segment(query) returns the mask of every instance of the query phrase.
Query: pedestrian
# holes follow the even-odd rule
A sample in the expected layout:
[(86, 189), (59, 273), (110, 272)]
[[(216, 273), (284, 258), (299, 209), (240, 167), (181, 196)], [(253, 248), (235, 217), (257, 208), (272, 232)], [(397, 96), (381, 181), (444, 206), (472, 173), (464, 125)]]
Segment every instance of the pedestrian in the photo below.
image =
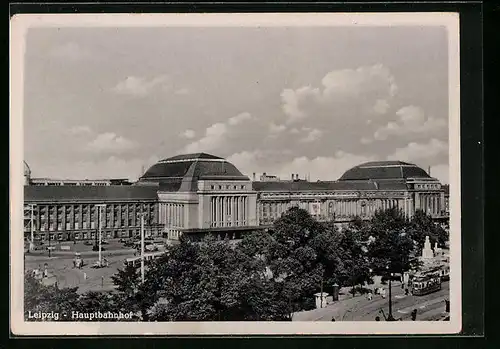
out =
[(405, 295), (408, 296), (409, 295), (409, 291), (408, 288), (405, 288)]
[(332, 317), (331, 321), (334, 322), (336, 321), (334, 317)]
[(384, 297), (384, 300), (386, 296), (386, 292), (384, 288), (383, 287), (380, 291), (380, 293), (383, 299)]
[(411, 313), (411, 319), (412, 321), (416, 321), (417, 311), (417, 309), (414, 309)]
[(367, 297), (369, 301), (371, 301), (373, 296), (372, 297), (372, 292), (371, 291), (369, 292), (368, 293)]
[(380, 321), (380, 317), (378, 316), (376, 316), (375, 319), (375, 321)]

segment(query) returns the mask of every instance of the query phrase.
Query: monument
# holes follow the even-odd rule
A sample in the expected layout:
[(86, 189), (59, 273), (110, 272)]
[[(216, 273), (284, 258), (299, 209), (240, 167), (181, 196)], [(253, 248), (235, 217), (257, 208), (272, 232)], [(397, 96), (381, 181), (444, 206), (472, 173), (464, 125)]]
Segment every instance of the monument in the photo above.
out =
[(424, 247), (422, 251), (422, 259), (430, 259), (434, 258), (434, 253), (431, 247), (431, 242), (430, 244), (429, 236), (426, 236), (424, 244)]

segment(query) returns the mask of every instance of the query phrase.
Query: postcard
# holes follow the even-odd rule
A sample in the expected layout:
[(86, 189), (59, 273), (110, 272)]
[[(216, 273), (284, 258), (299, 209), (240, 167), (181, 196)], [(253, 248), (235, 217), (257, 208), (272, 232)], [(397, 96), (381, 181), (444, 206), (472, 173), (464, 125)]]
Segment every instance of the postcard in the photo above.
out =
[(10, 58), (11, 86), (10, 143), (11, 331), (18, 335), (242, 335), (437, 334), (458, 333), (461, 329), (460, 125), (459, 15), (455, 13), (228, 13), (224, 14), (22, 14), (11, 17)]

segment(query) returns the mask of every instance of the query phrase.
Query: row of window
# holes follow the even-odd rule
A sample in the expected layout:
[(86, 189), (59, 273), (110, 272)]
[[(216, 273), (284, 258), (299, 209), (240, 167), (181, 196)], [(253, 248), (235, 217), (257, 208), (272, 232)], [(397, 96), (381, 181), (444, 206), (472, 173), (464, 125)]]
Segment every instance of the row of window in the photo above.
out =
[[(111, 231), (103, 231), (100, 236), (104, 239), (110, 239), (118, 237), (131, 237), (136, 236), (140, 234), (140, 230), (124, 230), (115, 232)], [(51, 233), (49, 234), (36, 234), (34, 239), (44, 241), (51, 240), (56, 241), (69, 240), (69, 235), (61, 233)], [(94, 240), (98, 237), (98, 233), (94, 232), (77, 232), (73, 234), (74, 240), (86, 240), (90, 239)], [(162, 235), (157, 231), (153, 231), (148, 233), (146, 236), (157, 236)], [(177, 232), (177, 237), (179, 236), (179, 232)]]
[(222, 190), (224, 189), (229, 190), (234, 189), (232, 190), (237, 190), (239, 189), (244, 190), (246, 189), (246, 185), (211, 185), (211, 190)]
[(415, 188), (418, 189), (439, 189), (440, 187), (440, 185), (438, 184), (415, 184)]

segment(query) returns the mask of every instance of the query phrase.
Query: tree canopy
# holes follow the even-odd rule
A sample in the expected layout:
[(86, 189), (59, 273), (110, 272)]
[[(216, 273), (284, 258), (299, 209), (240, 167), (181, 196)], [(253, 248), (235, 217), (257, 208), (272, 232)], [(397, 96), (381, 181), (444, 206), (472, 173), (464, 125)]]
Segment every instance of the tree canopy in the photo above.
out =
[(352, 287), (370, 282), (373, 275), (382, 275), (388, 272), (403, 272), (418, 265), (418, 254), (427, 234), (433, 240), (443, 245), (447, 238), (446, 232), (421, 211), (417, 212), (411, 221), (405, 218), (401, 211), (394, 209), (379, 211), (367, 222), (358, 218), (341, 228), (334, 222), (317, 222), (307, 211), (293, 206), (267, 230), (257, 231), (247, 234), (236, 244), (208, 237), (200, 242), (193, 242), (183, 237), (177, 245), (169, 246), (163, 256), (148, 263), (143, 285), (137, 268), (129, 266), (118, 271), (112, 278), (116, 288), (110, 293), (90, 292), (79, 295), (76, 288), (60, 289), (56, 286), (44, 286), (28, 272), (25, 277), (25, 311), (53, 311), (66, 312), (74, 310), (89, 312), (95, 311), (134, 312), (134, 320), (151, 321), (203, 321), (270, 320), (277, 321), (290, 320), (293, 312), (314, 308), (314, 294), (335, 284)]

